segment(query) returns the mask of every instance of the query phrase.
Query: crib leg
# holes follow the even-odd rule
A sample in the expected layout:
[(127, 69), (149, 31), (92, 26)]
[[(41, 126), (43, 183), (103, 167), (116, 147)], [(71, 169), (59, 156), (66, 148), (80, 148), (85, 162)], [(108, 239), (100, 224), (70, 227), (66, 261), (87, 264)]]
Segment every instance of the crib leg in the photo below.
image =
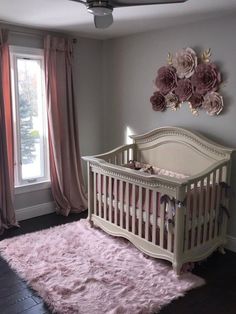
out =
[(174, 262), (172, 263), (173, 269), (174, 271), (177, 276), (180, 276), (182, 266), (183, 265), (176, 262)]
[(219, 252), (224, 255), (225, 254), (226, 254), (225, 250), (223, 246), (220, 246), (218, 249)]
[(94, 226), (94, 222), (93, 221), (89, 219), (90, 227), (93, 228)]

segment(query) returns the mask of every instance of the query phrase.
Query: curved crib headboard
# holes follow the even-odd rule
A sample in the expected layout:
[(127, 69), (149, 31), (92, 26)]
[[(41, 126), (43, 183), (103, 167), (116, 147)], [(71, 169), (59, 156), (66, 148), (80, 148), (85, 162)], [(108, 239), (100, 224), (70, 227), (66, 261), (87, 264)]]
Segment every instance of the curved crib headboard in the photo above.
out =
[(144, 162), (149, 163), (155, 166), (190, 175), (194, 175), (206, 169), (216, 162), (226, 159), (230, 160), (233, 149), (225, 147), (214, 142), (199, 134), (182, 128), (174, 127), (162, 127), (141, 135), (134, 135), (130, 136), (134, 141), (137, 146), (137, 159)]

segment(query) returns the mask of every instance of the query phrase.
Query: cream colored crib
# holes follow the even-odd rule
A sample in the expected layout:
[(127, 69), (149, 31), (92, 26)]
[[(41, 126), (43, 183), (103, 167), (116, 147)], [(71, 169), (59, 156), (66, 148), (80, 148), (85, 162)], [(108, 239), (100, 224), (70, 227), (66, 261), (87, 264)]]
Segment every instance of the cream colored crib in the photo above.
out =
[[(129, 240), (140, 250), (150, 256), (168, 260), (172, 263), (174, 269), (178, 275), (183, 265), (188, 262), (195, 262), (205, 258), (218, 248), (223, 249), (226, 243), (226, 232), (228, 216), (228, 190), (230, 179), (231, 157), (233, 150), (215, 143), (200, 135), (181, 128), (171, 127), (163, 127), (143, 135), (131, 136), (135, 143), (117, 148), (107, 153), (90, 157), (82, 157), (87, 161), (88, 181), (88, 220), (111, 235), (123, 237)], [(168, 176), (154, 175), (123, 167), (131, 159), (147, 163), (160, 168), (186, 175), (185, 179), (180, 179)]]

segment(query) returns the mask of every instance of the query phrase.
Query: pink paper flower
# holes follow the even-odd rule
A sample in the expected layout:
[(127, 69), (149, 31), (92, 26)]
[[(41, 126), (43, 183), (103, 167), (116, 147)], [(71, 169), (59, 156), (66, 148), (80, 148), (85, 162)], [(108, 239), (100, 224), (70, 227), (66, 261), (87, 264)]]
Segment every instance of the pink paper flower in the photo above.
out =
[(177, 86), (175, 90), (175, 93), (178, 97), (181, 102), (187, 101), (191, 97), (193, 92), (192, 89), (192, 85), (190, 80), (188, 79), (183, 79), (178, 81)]
[(177, 79), (176, 72), (175, 68), (171, 66), (163, 66), (158, 70), (158, 74), (155, 83), (159, 91), (164, 95), (165, 95), (174, 89), (176, 86)]
[(216, 67), (215, 64), (211, 63), (203, 63), (201, 64), (200, 64), (196, 67), (195, 72), (191, 78), (192, 84), (198, 94), (205, 95), (207, 92), (216, 91), (218, 90), (220, 82), (221, 82), (221, 76)]
[(219, 93), (215, 92), (210, 92), (205, 95), (203, 103), (203, 109), (205, 109), (209, 115), (218, 115), (222, 110), (224, 105), (223, 104), (223, 98)]
[(195, 93), (190, 97), (189, 101), (191, 105), (192, 110), (193, 109), (196, 109), (201, 107), (204, 100), (203, 96), (199, 94)]
[(190, 78), (193, 74), (197, 65), (197, 56), (195, 52), (192, 48), (186, 48), (181, 50), (176, 53), (174, 58), (173, 59), (173, 65), (176, 69), (177, 73), (177, 76), (180, 78)]
[(152, 102), (152, 107), (154, 111), (164, 111), (166, 108), (165, 97), (158, 91), (156, 91), (150, 99), (151, 104)]

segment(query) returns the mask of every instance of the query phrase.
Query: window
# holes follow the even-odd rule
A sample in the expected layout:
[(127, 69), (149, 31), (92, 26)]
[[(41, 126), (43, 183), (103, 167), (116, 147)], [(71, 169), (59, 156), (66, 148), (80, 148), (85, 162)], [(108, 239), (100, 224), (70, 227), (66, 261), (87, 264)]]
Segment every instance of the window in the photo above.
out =
[(14, 130), (15, 178), (15, 186), (30, 185), (34, 183), (49, 181), (48, 143), (46, 107), (44, 69), (44, 63), (43, 50), (37, 49), (18, 47), (10, 46), (11, 70), (12, 97)]

